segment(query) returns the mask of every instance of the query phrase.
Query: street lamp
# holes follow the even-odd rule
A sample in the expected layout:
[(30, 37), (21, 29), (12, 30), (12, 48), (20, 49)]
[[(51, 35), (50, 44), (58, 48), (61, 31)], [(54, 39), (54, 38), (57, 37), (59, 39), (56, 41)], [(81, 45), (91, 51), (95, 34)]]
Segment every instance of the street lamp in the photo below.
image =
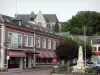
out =
[(9, 43), (10, 42), (5, 42), (4, 45), (5, 46), (6, 54), (6, 59), (4, 60), (7, 60), (7, 72), (8, 70), (8, 61), (10, 58), (10, 56), (8, 56), (8, 49), (7, 50), (6, 48), (8, 48)]
[(85, 53), (85, 67), (86, 65), (86, 28), (84, 26), (84, 41)]

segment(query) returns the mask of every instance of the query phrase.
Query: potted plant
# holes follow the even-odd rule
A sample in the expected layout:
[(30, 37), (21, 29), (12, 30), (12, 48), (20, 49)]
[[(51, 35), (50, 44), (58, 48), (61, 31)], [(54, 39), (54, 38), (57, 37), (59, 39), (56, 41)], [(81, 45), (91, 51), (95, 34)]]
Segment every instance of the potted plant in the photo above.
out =
[(68, 66), (67, 70), (70, 72), (73, 71), (73, 67), (72, 66)]
[(88, 73), (92, 72), (93, 68), (88, 66), (85, 66), (84, 70), (87, 74)]

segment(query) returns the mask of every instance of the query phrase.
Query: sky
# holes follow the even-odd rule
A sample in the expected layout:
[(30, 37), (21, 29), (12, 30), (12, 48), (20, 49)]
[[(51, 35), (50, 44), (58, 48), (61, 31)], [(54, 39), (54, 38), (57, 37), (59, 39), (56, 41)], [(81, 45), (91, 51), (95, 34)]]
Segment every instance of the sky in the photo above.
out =
[(58, 18), (59, 21), (63, 22), (68, 20), (79, 11), (87, 11), (85, 10), (91, 11), (95, 11), (100, 12), (100, 0), (0, 0), (0, 14), (6, 15), (14, 17), (14, 14), (18, 13), (19, 14), (29, 14), (33, 11), (36, 15), (40, 9), (41, 10), (43, 14), (56, 14)]

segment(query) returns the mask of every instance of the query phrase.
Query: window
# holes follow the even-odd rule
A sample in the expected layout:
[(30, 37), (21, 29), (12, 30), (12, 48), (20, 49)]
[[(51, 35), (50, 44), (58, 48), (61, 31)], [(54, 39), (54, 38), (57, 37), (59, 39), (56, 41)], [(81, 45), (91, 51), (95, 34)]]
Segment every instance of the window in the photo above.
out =
[(56, 48), (56, 42), (57, 41), (53, 40), (53, 50), (57, 49)]
[(28, 35), (24, 35), (24, 46), (28, 46)]
[(94, 47), (94, 51), (97, 51), (96, 47)]
[(100, 51), (100, 47), (98, 47), (98, 51)]
[(42, 26), (42, 22), (38, 22), (38, 25), (41, 26)]
[(28, 43), (29, 47), (33, 47), (33, 36), (29, 36), (28, 40), (29, 38)]
[(43, 38), (42, 41), (42, 48), (46, 48), (46, 38)]
[(12, 32), (8, 32), (8, 43), (9, 41), (8, 47), (11, 48), (18, 48), (18, 33)]
[(10, 31), (8, 34), (8, 42), (11, 43), (12, 33)]
[(36, 37), (36, 47), (39, 48), (40, 48), (40, 38), (38, 37)]
[(18, 45), (22, 45), (22, 34), (18, 34)]
[(47, 24), (47, 28), (51, 29), (51, 25), (49, 24)]
[(60, 41), (57, 41), (56, 47), (57, 46), (59, 46), (60, 45)]
[(51, 41), (52, 40), (48, 39), (48, 49), (51, 49)]

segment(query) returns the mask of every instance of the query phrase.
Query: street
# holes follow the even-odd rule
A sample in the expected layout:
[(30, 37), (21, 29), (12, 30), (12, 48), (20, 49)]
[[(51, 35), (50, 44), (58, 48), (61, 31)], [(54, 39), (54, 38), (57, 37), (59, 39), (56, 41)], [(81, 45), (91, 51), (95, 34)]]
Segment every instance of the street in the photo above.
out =
[(35, 70), (27, 71), (20, 72), (14, 73), (15, 72), (11, 73), (13, 72), (5, 73), (0, 73), (0, 75), (50, 75), (50, 73), (52, 70), (53, 69), (48, 69), (46, 70), (37, 70), (33, 71)]

